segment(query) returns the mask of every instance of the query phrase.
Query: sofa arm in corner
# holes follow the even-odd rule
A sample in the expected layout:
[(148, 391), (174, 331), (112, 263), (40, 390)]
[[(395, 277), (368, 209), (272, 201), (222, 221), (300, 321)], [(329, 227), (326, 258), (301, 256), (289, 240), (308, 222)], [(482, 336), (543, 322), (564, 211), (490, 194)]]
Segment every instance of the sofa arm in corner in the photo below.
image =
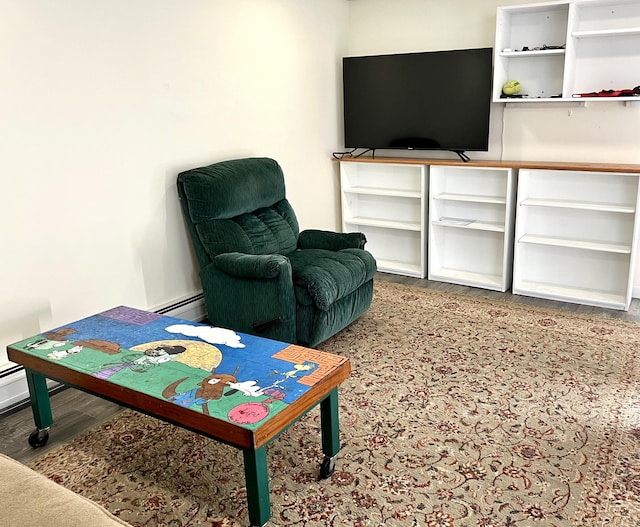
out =
[(112, 515), (99, 505), (54, 482), (43, 475), (12, 459), (0, 454), (0, 509), (2, 516), (0, 522), (3, 526), (20, 527), (32, 527), (42, 525), (64, 525), (70, 527), (112, 527), (129, 526), (129, 524)]
[(310, 229), (301, 232), (298, 241), (298, 249), (322, 249), (334, 251), (350, 248), (354, 248), (363, 249), (366, 242), (366, 238), (364, 234), (360, 232), (342, 233), (320, 230), (314, 230)]

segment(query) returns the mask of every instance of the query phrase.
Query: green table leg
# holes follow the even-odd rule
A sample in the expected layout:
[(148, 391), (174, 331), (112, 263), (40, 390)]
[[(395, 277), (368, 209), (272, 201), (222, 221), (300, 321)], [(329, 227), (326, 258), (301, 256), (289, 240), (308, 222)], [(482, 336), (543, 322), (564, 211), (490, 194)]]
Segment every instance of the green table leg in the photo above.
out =
[(46, 377), (30, 369), (25, 369), (26, 377), (31, 401), (31, 405), (35, 423), (36, 429), (29, 437), (29, 443), (33, 448), (44, 446), (47, 441), (49, 436), (48, 431), (53, 422), (49, 395), (46, 383)]
[(335, 458), (340, 449), (338, 390), (335, 387), (320, 404), (322, 443), (323, 453), (326, 455), (321, 466), (320, 475), (322, 479), (326, 479), (332, 475), (335, 469)]
[(256, 450), (250, 449), (243, 449), (245, 474), (249, 515), (251, 527), (262, 527), (270, 519), (270, 503), (268, 479), (268, 469), (266, 453), (266, 448), (264, 446)]

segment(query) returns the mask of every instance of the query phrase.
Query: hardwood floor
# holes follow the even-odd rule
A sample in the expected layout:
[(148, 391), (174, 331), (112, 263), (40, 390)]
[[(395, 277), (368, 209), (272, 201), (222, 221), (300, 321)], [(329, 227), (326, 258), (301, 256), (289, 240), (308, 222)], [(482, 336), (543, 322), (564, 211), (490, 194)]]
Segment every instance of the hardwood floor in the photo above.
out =
[[(111, 417), (122, 410), (120, 406), (70, 388), (61, 391), (51, 397), (52, 409), (55, 421), (52, 428), (49, 441), (45, 447), (35, 450), (28, 445), (27, 437), (35, 429), (30, 408), (24, 408), (0, 417), (0, 452), (22, 462), (27, 463), (52, 448), (89, 429), (99, 423)], [(557, 302), (493, 291), (383, 273), (378, 273), (377, 279), (458, 294), (482, 297), (503, 302), (511, 302), (578, 313), (640, 322), (640, 299), (634, 299), (628, 312), (574, 304)]]
[(30, 433), (35, 430), (31, 409), (28, 407), (0, 418), (0, 452), (21, 462), (26, 463), (38, 457), (48, 450), (61, 444), (101, 422), (110, 418), (122, 410), (120, 406), (72, 388), (67, 388), (51, 396), (51, 404), (54, 422), (50, 432), (50, 439), (44, 447), (34, 449), (28, 445), (27, 439)]

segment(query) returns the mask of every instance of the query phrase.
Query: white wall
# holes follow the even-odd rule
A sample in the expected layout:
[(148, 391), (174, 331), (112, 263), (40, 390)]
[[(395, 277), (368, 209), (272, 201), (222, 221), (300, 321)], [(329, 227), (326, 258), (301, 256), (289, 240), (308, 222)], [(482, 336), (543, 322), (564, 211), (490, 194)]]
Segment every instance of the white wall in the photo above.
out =
[[(640, 150), (638, 136), (640, 125), (640, 103), (627, 107), (621, 102), (596, 102), (583, 107), (547, 104), (539, 105), (513, 105), (493, 104), (489, 153), (473, 152), (473, 159), (535, 160), (589, 162), (640, 163)], [(347, 55), (359, 55), (483, 47), (494, 47), (496, 10), (498, 6), (537, 3), (532, 1), (486, 0), (393, 0), (352, 0), (350, 10)], [(640, 261), (635, 265), (634, 296), (640, 296)], [(448, 152), (439, 156), (451, 156)]]
[[(339, 215), (336, 167), (330, 160), (330, 153), (341, 148), (340, 57), (344, 55), (493, 46), (496, 6), (517, 3), (494, 0), (137, 0), (0, 0), (0, 151), (3, 205), (0, 209), (0, 239), (3, 255), (0, 265), (0, 371), (6, 359), (6, 344), (69, 321), (119, 304), (151, 309), (199, 291), (196, 269), (176, 197), (175, 178), (179, 171), (219, 160), (252, 155), (276, 157), (284, 167), (289, 194), (303, 227), (337, 228)], [(488, 158), (640, 162), (637, 135), (640, 109), (606, 105), (576, 109), (556, 108), (494, 108), (491, 148)]]
[(290, 197), (303, 227), (337, 228), (337, 179), (329, 156), (339, 142), (339, 79), (348, 9), (347, 0), (135, 0), (0, 0), (0, 150), (3, 204), (0, 210), (0, 236), (3, 255), (0, 265), (0, 371), (6, 360), (6, 344), (118, 304), (150, 309), (198, 292), (197, 272), (176, 197), (175, 178), (179, 171), (224, 159), (247, 156), (274, 156), (284, 167)]
[[(640, 149), (638, 145), (638, 126), (640, 122), (640, 105), (635, 104), (629, 108), (618, 102), (592, 103), (586, 107), (559, 105), (513, 105), (493, 104), (492, 111), (495, 124), (491, 129), (492, 141), (490, 152), (486, 154), (473, 153), (474, 157), (487, 157), (493, 159), (601, 162), (640, 163)], [(456, 49), (494, 46), (497, 6), (514, 5), (536, 2), (505, 0), (452, 0), (445, 2), (434, 0), (353, 0), (350, 4), (350, 16), (347, 51), (351, 55)], [(504, 119), (504, 133), (500, 128)]]

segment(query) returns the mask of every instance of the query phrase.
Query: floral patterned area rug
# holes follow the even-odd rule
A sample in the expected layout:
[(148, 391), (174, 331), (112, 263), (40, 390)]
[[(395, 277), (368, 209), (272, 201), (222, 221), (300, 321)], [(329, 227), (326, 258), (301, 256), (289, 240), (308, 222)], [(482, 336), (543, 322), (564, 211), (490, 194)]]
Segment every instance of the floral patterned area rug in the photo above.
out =
[[(636, 527), (640, 526), (640, 324), (442, 293), (377, 281), (373, 306), (361, 319), (320, 347), (324, 350), (351, 358), (353, 373), (340, 387), (341, 447), (334, 476), (324, 481), (318, 478), (321, 451), (317, 408), (268, 446), (273, 526), (349, 526), (504, 527), (599, 526)], [(127, 409), (111, 420), (46, 453), (29, 466), (98, 503), (134, 526), (248, 526), (241, 452), (237, 450)]]

